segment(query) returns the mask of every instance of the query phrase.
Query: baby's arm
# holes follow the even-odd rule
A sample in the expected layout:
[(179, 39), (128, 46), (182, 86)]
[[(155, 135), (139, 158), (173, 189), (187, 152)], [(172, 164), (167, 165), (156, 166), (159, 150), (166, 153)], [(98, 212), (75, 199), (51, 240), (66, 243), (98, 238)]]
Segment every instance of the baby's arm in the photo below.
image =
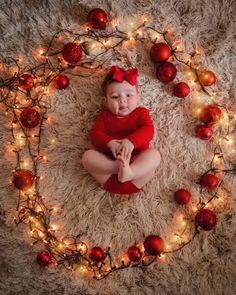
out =
[(100, 150), (104, 152), (110, 151), (109, 150), (108, 143), (115, 138), (106, 134), (105, 125), (105, 118), (106, 114), (105, 112), (101, 112), (101, 113), (97, 118), (93, 127), (90, 133), (91, 142), (92, 142), (94, 146), (95, 146)]
[(147, 146), (152, 139), (153, 139), (154, 133), (154, 127), (153, 122), (150, 116), (149, 111), (145, 108), (140, 108), (139, 113), (138, 124), (138, 128), (133, 133), (128, 136), (127, 135), (127, 139), (131, 141), (133, 144), (135, 149), (142, 149), (143, 146)]

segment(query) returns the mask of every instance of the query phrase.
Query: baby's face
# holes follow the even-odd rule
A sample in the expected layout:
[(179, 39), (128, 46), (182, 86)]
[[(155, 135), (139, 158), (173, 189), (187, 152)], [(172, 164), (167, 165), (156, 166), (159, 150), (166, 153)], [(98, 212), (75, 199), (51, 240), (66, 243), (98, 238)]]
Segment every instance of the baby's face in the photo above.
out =
[(113, 82), (107, 85), (106, 94), (107, 107), (115, 115), (123, 117), (128, 115), (137, 107), (139, 100), (139, 98), (135, 84), (134, 86), (133, 86), (126, 81), (125, 80), (121, 83), (117, 82)]

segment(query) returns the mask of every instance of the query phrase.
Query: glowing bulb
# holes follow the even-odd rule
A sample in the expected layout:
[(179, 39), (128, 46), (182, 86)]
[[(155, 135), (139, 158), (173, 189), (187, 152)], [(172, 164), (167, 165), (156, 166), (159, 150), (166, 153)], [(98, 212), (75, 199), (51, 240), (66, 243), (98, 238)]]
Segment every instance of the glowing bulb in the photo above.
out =
[(166, 251), (170, 251), (171, 250), (171, 246), (169, 244), (165, 244), (165, 249)]
[(227, 144), (230, 145), (234, 142), (233, 141), (231, 137), (230, 139), (229, 137), (225, 139)]
[(33, 188), (29, 188), (26, 192), (28, 194), (33, 194), (34, 192)]
[(141, 19), (141, 21), (144, 25), (147, 21), (148, 23), (148, 17), (146, 16), (142, 16)]
[(140, 244), (142, 245), (139, 247), (142, 252), (144, 252), (145, 251), (144, 244)]
[(25, 168), (27, 168), (29, 165), (28, 160), (27, 162), (26, 160), (22, 162), (22, 166)]
[(51, 224), (51, 228), (54, 232), (55, 231), (58, 229), (58, 226), (54, 224), (52, 226)]
[(39, 49), (38, 52), (38, 53), (41, 57), (44, 53), (43, 49)]
[(25, 146), (26, 141), (24, 137), (23, 138), (22, 134), (18, 134), (18, 135), (15, 142), (15, 147), (20, 149)]
[(42, 210), (43, 209), (39, 206), (34, 210), (37, 212), (41, 212)]
[(43, 238), (44, 237), (44, 233), (42, 231), (38, 231), (38, 234), (40, 238)]
[(66, 247), (64, 243), (60, 242), (57, 244), (57, 248), (60, 250), (64, 250)]
[(196, 111), (197, 114), (200, 114), (201, 113), (201, 109), (199, 107)]

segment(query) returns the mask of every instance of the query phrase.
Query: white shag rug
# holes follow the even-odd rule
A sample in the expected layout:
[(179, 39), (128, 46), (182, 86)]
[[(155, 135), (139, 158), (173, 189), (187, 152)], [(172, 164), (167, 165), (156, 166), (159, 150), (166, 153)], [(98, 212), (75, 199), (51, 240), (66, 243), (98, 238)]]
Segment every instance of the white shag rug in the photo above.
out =
[[(131, 197), (113, 196), (103, 190), (81, 166), (81, 157), (84, 151), (90, 147), (88, 133), (97, 115), (102, 108), (100, 85), (103, 77), (85, 79), (73, 78), (68, 89), (55, 94), (52, 102), (53, 106), (51, 113), (52, 121), (51, 126), (45, 125), (42, 144), (43, 149), (48, 155), (50, 162), (39, 169), (46, 177), (40, 191), (45, 197), (46, 204), (57, 204), (63, 208), (62, 214), (54, 219), (60, 226), (60, 235), (82, 233), (80, 238), (92, 246), (96, 245), (105, 246), (112, 242), (112, 253), (116, 256), (125, 252), (130, 245), (143, 241), (144, 237), (150, 234), (158, 234), (165, 240), (178, 230), (176, 219), (182, 211), (173, 201), (173, 192), (182, 187), (192, 191), (194, 204), (200, 188), (196, 184), (199, 175), (208, 169), (213, 149), (213, 143), (200, 141), (193, 134), (198, 121), (192, 114), (191, 96), (183, 101), (171, 95), (171, 84), (165, 85), (155, 78), (155, 68), (149, 58), (150, 44), (142, 45), (138, 43), (128, 52), (123, 49), (132, 65), (139, 68), (139, 82), (143, 105), (149, 108), (156, 127), (156, 135), (152, 145), (159, 150), (162, 156), (162, 162), (152, 181), (145, 187), (143, 192)], [(74, 274), (59, 268), (40, 269), (35, 260), (36, 255), (42, 248), (38, 246), (30, 247), (30, 239), (24, 226), (15, 227), (12, 220), (17, 200), (17, 191), (6, 186), (15, 162), (6, 155), (5, 146), (10, 137), (6, 116), (1, 112), (1, 138), (0, 161), (1, 165), (0, 224), (0, 294), (110, 294), (202, 294), (219, 294), (232, 295), (236, 293), (236, 237), (235, 233), (236, 219), (233, 200), (228, 199), (218, 209), (219, 223), (214, 231), (202, 232), (187, 246), (158, 263), (151, 266), (144, 272), (140, 269), (126, 269), (113, 273), (104, 280), (98, 281)], [(112, 17), (116, 17), (123, 28), (127, 20), (136, 21), (141, 15), (149, 15), (152, 23), (162, 30), (168, 26), (172, 27), (184, 42), (188, 50), (195, 44), (202, 47), (205, 53), (203, 57), (205, 66), (216, 73), (223, 101), (232, 107), (236, 103), (233, 87), (235, 70), (234, 65), (233, 39), (236, 9), (235, 1), (229, 0), (220, 1), (180, 0), (156, 1), (152, 0), (124, 1), (99, 0), (93, 1), (20, 0), (12, 1), (2, 0), (0, 5), (1, 59), (20, 54), (26, 60), (33, 61), (32, 52), (38, 45), (47, 43), (55, 32), (63, 28), (78, 28), (86, 19), (87, 14), (92, 8), (101, 7)], [(235, 198), (236, 184), (235, 175), (226, 177), (227, 186)], [(48, 143), (52, 137), (56, 138), (56, 145), (52, 146)], [(176, 80), (181, 80), (183, 74), (179, 72)]]

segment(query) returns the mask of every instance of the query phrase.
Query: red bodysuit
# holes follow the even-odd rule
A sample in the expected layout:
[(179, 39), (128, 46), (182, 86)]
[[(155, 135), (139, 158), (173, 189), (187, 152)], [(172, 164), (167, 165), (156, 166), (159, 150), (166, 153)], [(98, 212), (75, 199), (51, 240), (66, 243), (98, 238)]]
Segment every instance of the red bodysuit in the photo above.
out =
[[(140, 152), (149, 148), (149, 143), (152, 139), (154, 135), (154, 127), (153, 122), (147, 109), (143, 107), (137, 107), (133, 112), (126, 116), (122, 117), (118, 117), (112, 113), (108, 110), (103, 110), (98, 117), (92, 129), (90, 135), (92, 144), (102, 152), (114, 159), (112, 154), (110, 150), (107, 145), (110, 140), (115, 139), (122, 139), (126, 138), (130, 140), (134, 145), (134, 149), (131, 155), (134, 155)], [(117, 175), (112, 175), (103, 185), (105, 189), (112, 193), (123, 194), (131, 194), (139, 191), (139, 189), (130, 181), (122, 183), (117, 180)]]

